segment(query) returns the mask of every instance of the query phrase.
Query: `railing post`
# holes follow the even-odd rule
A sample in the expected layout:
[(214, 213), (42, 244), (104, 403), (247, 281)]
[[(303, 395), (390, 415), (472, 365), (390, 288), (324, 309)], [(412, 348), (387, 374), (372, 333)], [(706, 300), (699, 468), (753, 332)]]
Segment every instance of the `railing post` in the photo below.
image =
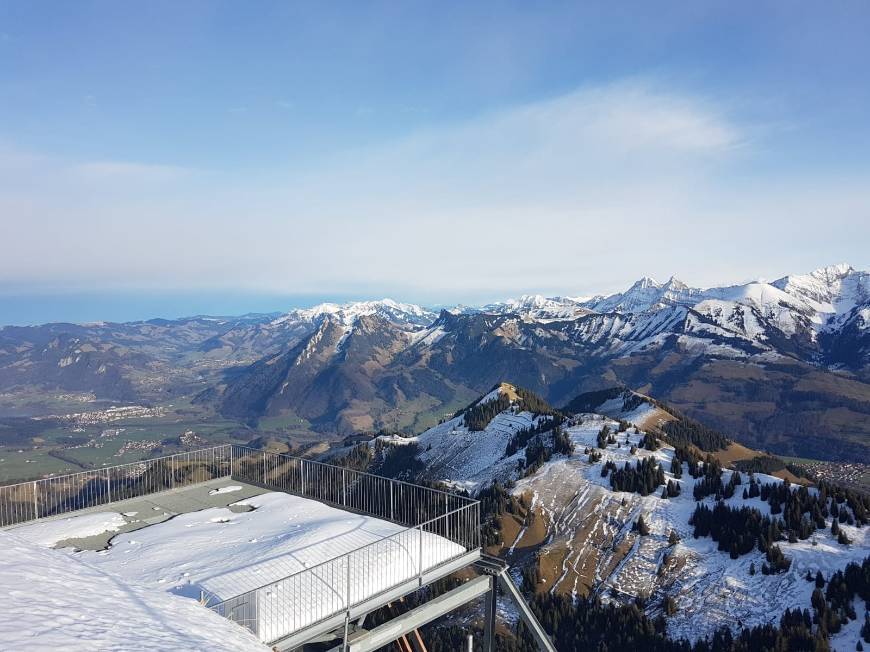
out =
[(266, 452), (264, 449), (263, 454), (263, 468), (262, 466), (263, 477), (262, 484), (265, 485), (266, 483)]
[(106, 486), (108, 501), (107, 499), (108, 504), (112, 502), (111, 488), (110, 477), (110, 471), (107, 467), (106, 472)]
[(423, 586), (423, 526), (420, 524), (419, 529), (420, 534), (419, 537), (419, 577), (419, 586)]
[(346, 557), (347, 561), (346, 570), (346, 595), (344, 631), (343, 651), (347, 652), (349, 648), (348, 647), (349, 623), (350, 619), (351, 597), (351, 556), (349, 553)]
[(304, 498), (305, 494), (305, 460), (300, 458), (300, 464), (301, 486), (301, 494)]
[(344, 468), (342, 468), (342, 483), (343, 487), (342, 496), (342, 504), (345, 508), (347, 505), (347, 494), (346, 477), (346, 473)]
[(35, 480), (32, 485), (33, 491), (34, 518), (36, 521), (39, 517), (38, 502), (38, 494), (37, 483)]
[(389, 482), (390, 492), (390, 520), (393, 521), (395, 520), (394, 515), (394, 483), (391, 479)]
[(445, 516), (444, 514), (445, 527), (444, 531), (448, 540), (450, 539), (450, 528), (449, 505), (449, 496), (445, 493)]
[(351, 555), (349, 552), (346, 557), (347, 561), (346, 576), (347, 585), (346, 598), (346, 608), (349, 614), (351, 603)]

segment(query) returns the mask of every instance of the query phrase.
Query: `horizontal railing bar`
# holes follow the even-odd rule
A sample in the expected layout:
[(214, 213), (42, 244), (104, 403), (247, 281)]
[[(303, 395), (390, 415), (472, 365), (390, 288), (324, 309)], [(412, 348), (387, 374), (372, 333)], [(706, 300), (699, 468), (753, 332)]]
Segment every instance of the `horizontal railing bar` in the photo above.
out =
[(232, 444), (223, 444), (221, 445), (188, 451), (182, 451), (178, 453), (110, 466), (102, 466), (69, 474), (57, 475), (24, 481), (12, 484), (0, 484), (0, 489), (10, 489), (27, 485), (31, 485), (35, 482), (39, 482), (56, 481), (73, 478), (84, 475), (109, 471), (121, 468), (165, 460), (186, 455), (192, 455), (225, 448), (232, 446)]
[(386, 480), (392, 483), (399, 484), (413, 488), (416, 490), (422, 490), (474, 503), (480, 502), (472, 498), (449, 492), (420, 485), (397, 479), (361, 471), (306, 458), (280, 453), (276, 453), (260, 450), (237, 444), (230, 444), (237, 449), (247, 451), (252, 454), (256, 454), (260, 455), (265, 454), (289, 460), (297, 460), (303, 463), (343, 471), (347, 473), (355, 474), (361, 477), (371, 477)]

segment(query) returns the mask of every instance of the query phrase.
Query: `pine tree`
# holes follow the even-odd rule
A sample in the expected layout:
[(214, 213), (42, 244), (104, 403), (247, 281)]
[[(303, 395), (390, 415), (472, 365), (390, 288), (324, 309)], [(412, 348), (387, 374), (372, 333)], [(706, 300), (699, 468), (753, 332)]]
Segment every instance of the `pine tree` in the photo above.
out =
[(640, 515), (638, 519), (635, 523), (633, 529), (637, 531), (640, 536), (647, 536), (650, 532), (649, 528), (642, 515)]
[(606, 425), (602, 427), (597, 436), (597, 447), (601, 449), (606, 449), (607, 445), (610, 434), (610, 429)]

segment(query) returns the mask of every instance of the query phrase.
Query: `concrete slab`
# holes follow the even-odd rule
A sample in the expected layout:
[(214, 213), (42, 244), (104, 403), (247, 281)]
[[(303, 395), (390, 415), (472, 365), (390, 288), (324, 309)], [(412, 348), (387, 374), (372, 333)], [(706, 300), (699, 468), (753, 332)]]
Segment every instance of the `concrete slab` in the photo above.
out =
[(9, 530), (30, 526), (36, 523), (60, 520), (91, 513), (115, 512), (121, 514), (126, 522), (120, 529), (88, 537), (62, 540), (54, 548), (72, 547), (78, 550), (102, 550), (107, 548), (111, 539), (120, 534), (135, 531), (170, 519), (178, 515), (213, 508), (228, 507), (233, 511), (250, 511), (248, 507), (242, 506), (230, 507), (234, 503), (269, 492), (265, 489), (229, 478), (218, 478), (192, 486), (117, 502), (13, 526)]

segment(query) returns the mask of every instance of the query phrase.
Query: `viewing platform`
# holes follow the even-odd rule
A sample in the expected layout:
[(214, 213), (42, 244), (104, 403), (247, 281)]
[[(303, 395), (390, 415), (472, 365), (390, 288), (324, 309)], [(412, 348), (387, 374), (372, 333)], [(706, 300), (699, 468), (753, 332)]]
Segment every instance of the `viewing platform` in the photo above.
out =
[[(365, 644), (368, 633), (361, 628), (365, 615), (437, 580), (481, 561), (479, 502), (442, 491), (301, 458), (230, 444), (156, 459), (0, 487), (0, 525), (25, 537), (58, 539), (81, 550), (103, 550), (111, 538), (113, 546), (89, 559), (90, 563), (146, 584), (169, 586), (172, 592), (198, 599), (206, 607), (246, 628), (265, 644), (280, 650), (294, 650), (311, 641), (335, 640), (342, 650), (376, 649)], [(471, 580), (451, 599), (434, 605), (427, 616), (407, 623), (416, 626), (491, 591), (491, 582)], [(70, 528), (70, 522), (114, 518), (108, 531)]]

